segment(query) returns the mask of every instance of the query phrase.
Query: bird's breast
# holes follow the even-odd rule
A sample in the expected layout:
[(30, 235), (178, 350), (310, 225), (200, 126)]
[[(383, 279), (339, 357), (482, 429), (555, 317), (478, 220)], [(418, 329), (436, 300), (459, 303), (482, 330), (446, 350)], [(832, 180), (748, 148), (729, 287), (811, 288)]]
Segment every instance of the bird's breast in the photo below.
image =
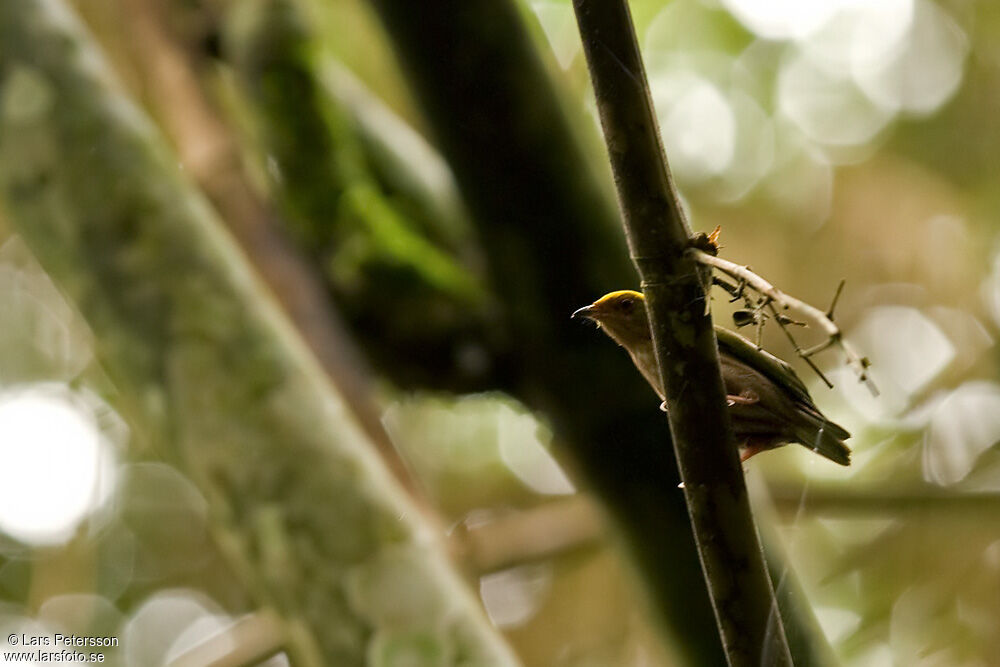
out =
[(634, 363), (647, 381), (660, 397), (663, 401), (664, 395), (661, 381), (659, 375), (659, 368), (651, 345), (630, 352)]

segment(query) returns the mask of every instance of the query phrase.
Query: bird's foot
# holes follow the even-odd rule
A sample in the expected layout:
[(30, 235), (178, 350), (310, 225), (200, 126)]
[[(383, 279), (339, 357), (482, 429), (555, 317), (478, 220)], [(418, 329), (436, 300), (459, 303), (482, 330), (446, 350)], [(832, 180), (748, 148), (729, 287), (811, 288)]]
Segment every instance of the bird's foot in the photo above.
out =
[(746, 390), (738, 395), (727, 395), (727, 406), (732, 407), (736, 405), (753, 405), (759, 402), (759, 397), (753, 392), (749, 390)]
[(739, 449), (741, 463), (744, 464), (753, 456), (771, 448), (767, 443), (762, 443), (751, 438), (746, 441)]

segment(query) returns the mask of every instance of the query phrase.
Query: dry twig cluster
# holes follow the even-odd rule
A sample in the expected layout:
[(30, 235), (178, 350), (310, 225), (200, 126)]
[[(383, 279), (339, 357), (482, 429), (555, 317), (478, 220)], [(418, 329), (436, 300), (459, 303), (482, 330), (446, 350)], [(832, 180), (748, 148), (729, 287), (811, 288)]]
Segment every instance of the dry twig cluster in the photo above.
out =
[[(695, 261), (713, 271), (711, 284), (720, 287), (730, 294), (732, 302), (743, 300), (746, 309), (734, 312), (734, 323), (739, 327), (752, 325), (756, 327), (755, 343), (760, 349), (764, 324), (772, 318), (786, 335), (796, 352), (824, 382), (829, 388), (834, 386), (812, 359), (814, 355), (835, 346), (843, 351), (848, 365), (873, 394), (878, 396), (878, 390), (868, 371), (870, 361), (856, 352), (834, 320), (834, 311), (844, 286), (844, 280), (838, 286), (830, 306), (825, 312), (805, 302), (786, 294), (746, 266), (740, 265), (717, 256), (719, 228), (709, 235), (699, 234), (694, 238), (688, 251)], [(826, 340), (813, 346), (803, 348), (789, 330), (789, 326), (808, 326), (811, 322), (826, 334)], [(785, 311), (795, 311), (808, 321), (796, 320), (786, 315)], [(734, 282), (714, 274), (715, 271), (722, 274)]]

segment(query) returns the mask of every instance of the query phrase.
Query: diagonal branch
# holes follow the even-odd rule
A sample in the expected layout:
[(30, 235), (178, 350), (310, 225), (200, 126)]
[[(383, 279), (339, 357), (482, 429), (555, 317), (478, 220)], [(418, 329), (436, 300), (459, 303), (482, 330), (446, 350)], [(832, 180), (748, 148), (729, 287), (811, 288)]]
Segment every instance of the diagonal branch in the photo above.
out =
[(674, 443), (692, 526), (729, 665), (792, 665), (790, 653), (749, 506), (747, 492), (728, 417), (715, 337), (707, 304), (705, 273), (686, 251), (692, 241), (663, 154), (643, 65), (626, 0), (573, 0), (617, 188), (629, 250), (642, 279)]
[(178, 152), (180, 162), (205, 193), (229, 229), (339, 391), (395, 477), (421, 506), (426, 503), (382, 426), (365, 362), (330, 300), (320, 275), (279, 230), (276, 213), (255, 191), (244, 172), (236, 140), (203, 91), (193, 63), (179, 41), (167, 28), (164, 7), (152, 0), (118, 0), (131, 28), (129, 35), (136, 68), (145, 85), (150, 103)]

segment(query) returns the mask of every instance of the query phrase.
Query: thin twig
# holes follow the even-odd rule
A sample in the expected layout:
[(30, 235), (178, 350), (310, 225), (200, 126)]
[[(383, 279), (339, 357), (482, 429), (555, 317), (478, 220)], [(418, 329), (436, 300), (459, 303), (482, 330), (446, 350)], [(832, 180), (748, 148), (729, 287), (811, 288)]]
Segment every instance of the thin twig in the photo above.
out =
[[(827, 378), (813, 361), (810, 356), (804, 353), (804, 352), (785, 325), (778, 319), (779, 326), (790, 342), (795, 350), (797, 355), (801, 357), (829, 388), (834, 388), (832, 382)], [(776, 319), (778, 315), (772, 303), (770, 307)], [(835, 340), (831, 338), (830, 341)]]
[(846, 283), (846, 279), (842, 279), (838, 285), (833, 298), (831, 304), (826, 313), (827, 319), (833, 320), (834, 311)]
[(820, 346), (803, 350), (787, 330), (782, 327), (795, 347), (797, 352), (824, 380), (828, 385), (832, 386), (808, 357), (835, 344), (844, 352), (848, 364), (855, 372), (859, 380), (865, 383), (873, 395), (878, 395), (878, 391), (868, 372), (869, 361), (857, 353), (844, 337), (842, 331), (832, 318), (832, 313), (843, 287), (843, 282), (839, 285), (830, 309), (825, 313), (808, 303), (787, 295), (747, 267), (726, 260), (694, 248), (688, 248), (689, 255), (699, 263), (713, 268), (735, 279), (740, 280), (769, 300), (776, 319), (779, 313), (778, 309), (789, 309), (797, 311), (819, 327), (828, 337), (828, 341)]
[(762, 346), (763, 329), (766, 318), (766, 316), (763, 312), (764, 305), (770, 305), (766, 300), (753, 311), (754, 318), (756, 321), (756, 345), (759, 350)]
[(834, 345), (836, 341), (832, 338), (828, 338), (823, 342), (809, 348), (802, 350), (801, 354), (805, 357), (810, 357)]

